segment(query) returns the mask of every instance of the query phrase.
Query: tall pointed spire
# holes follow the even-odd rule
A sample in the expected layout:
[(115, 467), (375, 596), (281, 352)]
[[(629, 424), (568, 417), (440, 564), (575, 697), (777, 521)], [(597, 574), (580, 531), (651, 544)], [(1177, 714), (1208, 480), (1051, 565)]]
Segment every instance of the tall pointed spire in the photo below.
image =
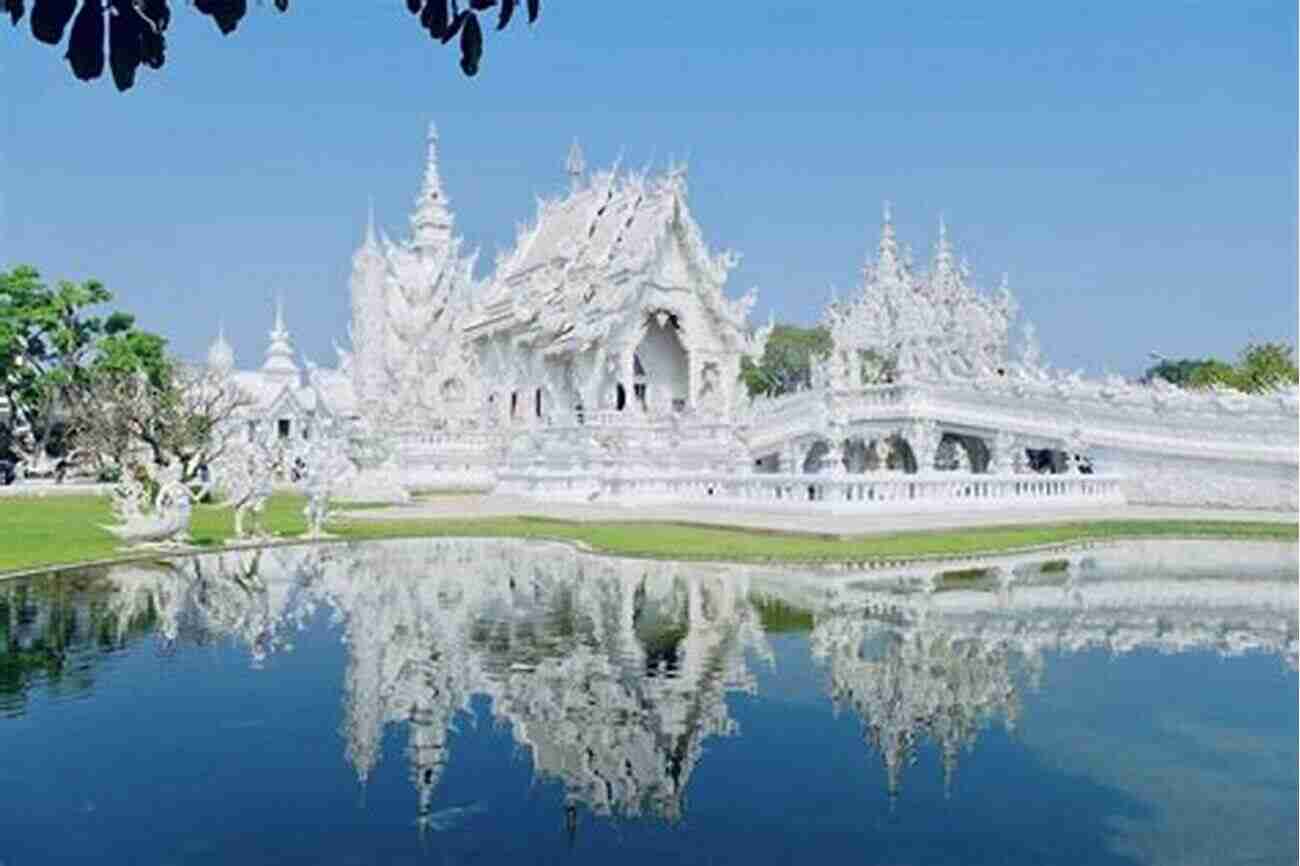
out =
[(565, 169), (570, 179), (571, 189), (576, 190), (581, 183), (582, 178), (586, 170), (586, 165), (583, 151), (577, 138), (575, 136), (570, 149), (565, 164)]
[(363, 246), (368, 249), (377, 247), (377, 243), (375, 227), (375, 218), (373, 197), (369, 197), (368, 201), (367, 220)]
[(443, 190), (438, 167), (438, 150), (439, 138), (435, 123), (431, 122), (428, 130), (426, 167), (422, 186), (411, 220), (415, 247), (422, 249), (448, 245), (451, 237), (453, 218), (449, 208), (449, 201)]
[(889, 202), (885, 201), (883, 205), (882, 220), (882, 229), (878, 249), (876, 272), (877, 279), (883, 281), (900, 282), (902, 278), (902, 267), (899, 256), (899, 250), (892, 221), (892, 210)]
[(263, 372), (288, 377), (296, 377), (299, 371), (294, 360), (294, 352), (290, 336), (284, 322), (282, 296), (277, 296), (274, 325), (269, 334), (269, 340), (264, 363), (262, 368)]
[(959, 270), (951, 243), (948, 237), (945, 218), (941, 212), (939, 219), (939, 231), (933, 260), (931, 264), (928, 282), (928, 289), (934, 298), (951, 302), (961, 293), (961, 283)]
[(224, 330), (224, 319), (219, 321), (218, 335), (210, 346), (207, 358), (209, 367), (219, 372), (227, 372), (233, 369), (234, 363), (233, 349), (228, 342)]

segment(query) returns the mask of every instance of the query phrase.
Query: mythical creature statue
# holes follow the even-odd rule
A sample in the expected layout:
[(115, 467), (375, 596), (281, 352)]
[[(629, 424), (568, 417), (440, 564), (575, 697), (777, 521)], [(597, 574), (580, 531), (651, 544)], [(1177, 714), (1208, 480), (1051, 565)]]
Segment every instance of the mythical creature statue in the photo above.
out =
[(182, 481), (182, 468), (178, 462), (162, 467), (152, 462), (129, 465), (122, 481), (113, 488), (111, 504), (119, 525), (102, 527), (128, 544), (182, 544), (188, 532), (191, 517), (192, 499), (191, 491)]

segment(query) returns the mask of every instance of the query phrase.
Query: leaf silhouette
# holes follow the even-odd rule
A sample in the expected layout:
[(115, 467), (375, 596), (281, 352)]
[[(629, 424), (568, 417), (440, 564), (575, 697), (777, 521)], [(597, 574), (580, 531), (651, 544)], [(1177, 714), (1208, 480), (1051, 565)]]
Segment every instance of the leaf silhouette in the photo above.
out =
[(10, 15), (12, 23), (16, 26), (20, 21), (24, 13), (24, 4), (23, 0), (4, 0), (0, 6), (0, 10)]
[(75, 76), (80, 80), (89, 81), (102, 75), (105, 62), (104, 49), (105, 28), (103, 8), (99, 0), (85, 0), (73, 23), (66, 55)]
[(445, 44), (455, 37), (460, 31), (471, 14), (467, 11), (460, 11), (455, 14), (448, 28), (441, 38), (441, 42)]
[(466, 76), (472, 77), (477, 73), (483, 47), (483, 38), (477, 16), (471, 14), (464, 24), (461, 36), (461, 59), (460, 66)]
[(441, 40), (449, 28), (450, 17), (448, 11), (447, 0), (426, 0), (425, 7), (421, 17), (421, 23), (430, 34), (432, 38)]
[(247, 0), (195, 0), (195, 7), (200, 13), (208, 15), (213, 18), (222, 34), (227, 36), (235, 30), (247, 11)]
[(115, 84), (121, 92), (133, 87), (136, 72), (142, 61), (142, 33), (147, 25), (144, 19), (137, 13), (131, 0), (113, 0), (109, 24), (109, 64)]
[[(71, 33), (64, 56), (76, 78), (88, 81), (102, 76), (106, 61), (111, 64), (115, 83), (122, 91), (131, 88), (140, 64), (159, 70), (165, 63), (166, 45), (164, 33), (170, 25), (172, 0), (32, 0), (30, 30), (37, 41), (59, 45), (72, 21)], [(465, 76), (474, 77), (480, 68), (483, 52), (483, 29), (477, 13), (499, 6), (495, 30), (502, 31), (510, 24), (520, 6), (525, 4), (530, 25), (540, 16), (541, 0), (405, 0), (406, 6), (432, 38), (445, 44), (460, 35), (460, 67)], [(248, 0), (185, 0), (200, 14), (211, 18), (224, 36), (233, 33), (248, 12)], [(26, 0), (0, 0), (0, 15), (7, 15), (16, 26), (29, 9)], [(291, 0), (272, 0), (275, 9), (287, 13)], [(323, 0), (328, 6), (335, 6), (338, 0)]]
[(36, 39), (47, 44), (56, 45), (62, 41), (65, 29), (76, 11), (77, 0), (35, 0), (31, 11), (30, 24), (33, 35)]

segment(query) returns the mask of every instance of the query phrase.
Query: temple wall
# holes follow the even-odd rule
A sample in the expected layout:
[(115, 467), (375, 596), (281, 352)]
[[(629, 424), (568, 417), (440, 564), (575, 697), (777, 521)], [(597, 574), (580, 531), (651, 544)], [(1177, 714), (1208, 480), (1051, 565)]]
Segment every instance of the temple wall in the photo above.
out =
[(1296, 464), (1242, 460), (1209, 459), (1114, 448), (1098, 448), (1093, 451), (1094, 460), (1109, 473), (1125, 475), (1125, 493), (1130, 503), (1216, 507), (1296, 510), (1300, 505)]

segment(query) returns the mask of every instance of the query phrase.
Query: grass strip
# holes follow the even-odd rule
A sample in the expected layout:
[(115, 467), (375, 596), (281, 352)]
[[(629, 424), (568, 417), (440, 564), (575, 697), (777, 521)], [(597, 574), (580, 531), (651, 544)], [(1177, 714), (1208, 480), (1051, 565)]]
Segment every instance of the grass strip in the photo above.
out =
[[(521, 516), (517, 517), (457, 518), (337, 519), (328, 526), (331, 534), (347, 539), (466, 536), (565, 540), (611, 554), (654, 558), (773, 563), (862, 563), (885, 559), (976, 555), (1026, 548), (1129, 538), (1206, 538), (1297, 541), (1296, 523), (1168, 520), (1106, 520), (917, 531), (858, 536), (836, 536), (662, 522), (603, 521), (583, 522)], [(113, 522), (107, 498), (92, 496), (0, 499), (0, 573), (129, 557), (102, 525)], [(290, 538), (305, 532), (302, 497), (278, 493), (269, 500), (262, 516), (262, 526), (277, 537)], [(197, 547), (215, 547), (233, 537), (233, 514), (229, 508), (199, 505), (195, 507), (191, 534)]]

